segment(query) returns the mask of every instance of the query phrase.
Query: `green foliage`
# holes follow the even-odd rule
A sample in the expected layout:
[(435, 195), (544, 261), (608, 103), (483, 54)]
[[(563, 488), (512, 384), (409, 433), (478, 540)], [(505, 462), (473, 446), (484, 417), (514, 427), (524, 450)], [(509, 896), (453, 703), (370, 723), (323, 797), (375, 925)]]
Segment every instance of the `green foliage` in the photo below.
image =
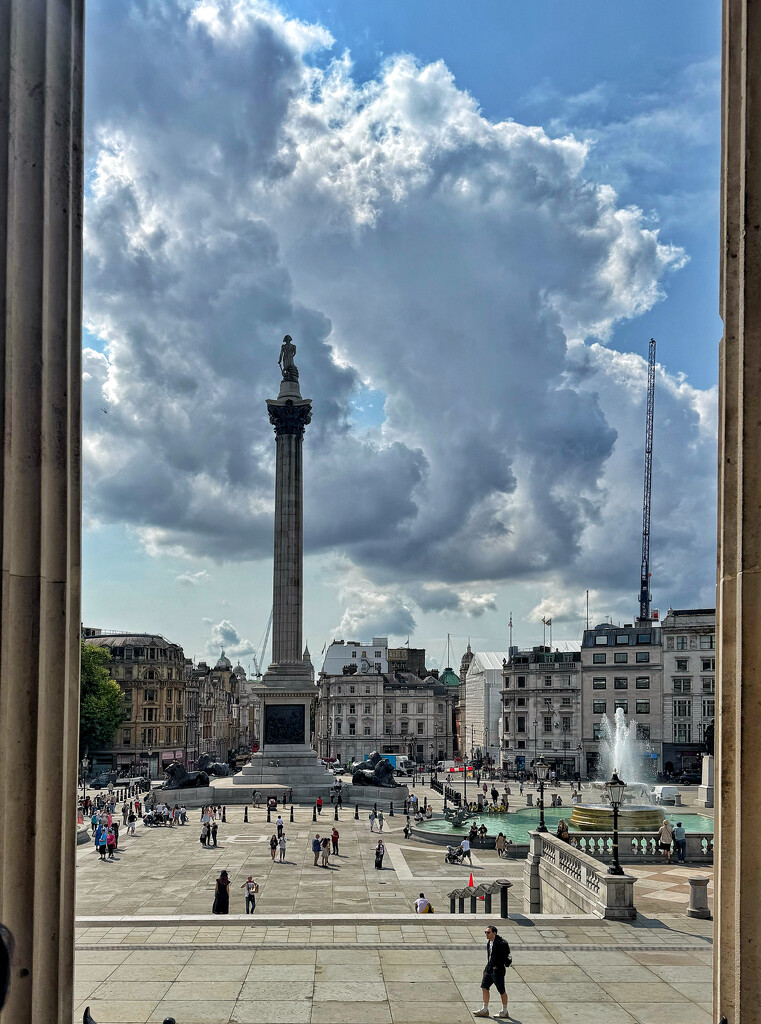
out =
[(116, 731), (125, 719), (124, 700), (119, 684), (110, 679), (108, 670), (109, 656), (107, 649), (83, 643), (81, 649), (80, 720), (80, 751), (109, 748)]

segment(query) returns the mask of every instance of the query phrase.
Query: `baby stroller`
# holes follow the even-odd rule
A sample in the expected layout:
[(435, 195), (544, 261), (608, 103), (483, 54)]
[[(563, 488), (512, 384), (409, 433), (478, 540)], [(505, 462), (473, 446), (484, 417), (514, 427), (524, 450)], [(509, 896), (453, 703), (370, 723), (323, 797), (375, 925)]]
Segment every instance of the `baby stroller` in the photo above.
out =
[(462, 864), (464, 854), (461, 846), (454, 847), (447, 845), (447, 852), (445, 855), (445, 863), (450, 864)]

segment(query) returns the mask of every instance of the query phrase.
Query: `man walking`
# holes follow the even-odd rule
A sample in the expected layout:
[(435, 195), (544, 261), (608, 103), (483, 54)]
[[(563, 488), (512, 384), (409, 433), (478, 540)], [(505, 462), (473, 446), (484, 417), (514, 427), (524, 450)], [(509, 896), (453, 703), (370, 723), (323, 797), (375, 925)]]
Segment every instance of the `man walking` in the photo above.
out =
[(255, 897), (258, 890), (258, 885), (253, 879), (250, 875), (240, 888), (245, 888), (245, 898), (246, 914), (253, 913), (255, 909), (256, 903)]
[(480, 1010), (474, 1011), (473, 1015), (477, 1017), (490, 1017), (489, 1009), (490, 989), (493, 984), (502, 998), (502, 1010), (495, 1015), (499, 1018), (508, 1018), (507, 997), (505, 986), (505, 976), (507, 967), (511, 964), (510, 948), (508, 942), (499, 935), (496, 927), (490, 926), (484, 931), (487, 938), (487, 962), (482, 977), (481, 984), (483, 1004)]
[(314, 855), (314, 866), (318, 866), (318, 860), (320, 853), (321, 844), (320, 839), (320, 835), (316, 834), (312, 841), (312, 851)]
[(284, 822), (281, 816), (279, 814), (276, 820), (276, 828), (278, 839), (282, 835), (284, 827)]
[(472, 861), (470, 841), (468, 838), (463, 838), (461, 842), (460, 846), (462, 850), (462, 860), (464, 861), (465, 857), (467, 857), (470, 865), (472, 866)]

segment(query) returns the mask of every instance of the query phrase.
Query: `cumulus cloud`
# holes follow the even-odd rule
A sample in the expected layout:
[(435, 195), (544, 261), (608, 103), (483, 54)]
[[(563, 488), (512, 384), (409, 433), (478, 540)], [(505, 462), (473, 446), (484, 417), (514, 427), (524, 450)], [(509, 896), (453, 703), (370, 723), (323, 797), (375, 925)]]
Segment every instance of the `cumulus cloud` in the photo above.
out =
[[(257, 0), (178, 2), (159, 5), (94, 5), (90, 70), (88, 195), (86, 225), (86, 321), (105, 349), (85, 352), (86, 502), (90, 518), (130, 523), (150, 552), (237, 559), (270, 556), (274, 443), (263, 401), (277, 389), (277, 350), (283, 333), (294, 336), (303, 390), (315, 403), (305, 445), (306, 550), (341, 552), (356, 568), (356, 579), (340, 584), (346, 608), (341, 633), (412, 633), (416, 607), (479, 614), (494, 607), (494, 581), (587, 578), (596, 586), (620, 586), (633, 578), (621, 554), (636, 552), (645, 364), (604, 347), (614, 323), (641, 314), (664, 296), (668, 275), (683, 265), (685, 253), (661, 239), (653, 222), (589, 172), (589, 144), (569, 134), (553, 138), (540, 128), (488, 120), (441, 61), (422, 66), (409, 56), (390, 58), (371, 82), (355, 82), (349, 55), (330, 56), (330, 35)], [(653, 486), (662, 515), (658, 568), (677, 588), (695, 588), (712, 536), (713, 398), (660, 371), (655, 473), (670, 486)], [(386, 395), (384, 422), (359, 433), (352, 423), (352, 397), (368, 387)]]
[(193, 587), (209, 581), (211, 578), (209, 573), (205, 570), (201, 570), (195, 573), (188, 572), (179, 574), (175, 577), (175, 582), (183, 586)]
[(231, 661), (250, 656), (255, 653), (255, 645), (249, 640), (241, 637), (234, 625), (228, 620), (224, 619), (217, 623), (211, 623), (211, 634), (206, 643), (206, 651), (215, 661), (220, 656), (222, 649)]

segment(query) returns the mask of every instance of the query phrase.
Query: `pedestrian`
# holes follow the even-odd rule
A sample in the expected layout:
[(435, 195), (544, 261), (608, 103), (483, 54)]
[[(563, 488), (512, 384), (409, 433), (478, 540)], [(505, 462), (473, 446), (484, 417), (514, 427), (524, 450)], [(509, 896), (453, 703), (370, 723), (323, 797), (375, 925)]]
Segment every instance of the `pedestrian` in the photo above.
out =
[(118, 848), (119, 832), (120, 826), (118, 820), (115, 820), (112, 827), (115, 839), (114, 846), (115, 850), (119, 849)]
[(209, 827), (208, 823), (204, 823), (201, 830), (200, 841), (203, 846), (207, 846), (209, 837)]
[(330, 846), (330, 839), (326, 836), (321, 839), (321, 865), (326, 868), (329, 866)]
[(279, 814), (276, 820), (276, 828), (278, 837), (281, 837), (284, 827), (284, 822), (281, 816)]
[(522, 798), (524, 791), (524, 783), (522, 779), (520, 782), (519, 789), (520, 795)]
[(181, 824), (186, 826), (187, 820), (187, 810), (185, 805), (183, 804), (180, 809)]
[(676, 849), (677, 861), (684, 864), (686, 855), (686, 831), (683, 827), (681, 821), (678, 821), (676, 826), (673, 831), (673, 837)]
[(506, 839), (503, 833), (500, 831), (496, 840), (495, 844), (495, 848), (500, 858), (504, 857), (506, 846)]
[(422, 891), (414, 902), (415, 913), (420, 914), (425, 913), (429, 913), (431, 905), (427, 898), (425, 896)]
[(470, 864), (472, 867), (471, 843), (469, 838), (466, 837), (462, 839), (460, 846), (462, 850), (462, 860), (464, 861), (465, 857), (467, 857)]
[(271, 858), (274, 863), (275, 860), (276, 853), (278, 846), (278, 840), (277, 835), (273, 833), (269, 842), (271, 854)]
[(492, 786), (491, 793), (492, 801), (494, 804), (498, 803), (499, 792), (495, 786)]
[(322, 796), (318, 796), (316, 803), (318, 816), (319, 815), (321, 815), (322, 808), (323, 804)]
[(487, 939), (487, 962), (482, 977), (481, 984), (483, 1004), (480, 1010), (474, 1012), (474, 1017), (490, 1017), (489, 1007), (490, 989), (493, 984), (502, 998), (502, 1009), (496, 1016), (503, 1019), (509, 1017), (507, 1006), (508, 1001), (505, 986), (505, 976), (507, 967), (511, 965), (512, 960), (508, 942), (498, 935), (498, 929), (494, 926), (488, 926), (485, 931)]
[(659, 829), (658, 836), (659, 847), (663, 856), (664, 856), (668, 863), (671, 863), (671, 846), (673, 839), (673, 830), (669, 823), (668, 819), (664, 819), (661, 828)]
[(342, 801), (342, 789), (340, 785), (337, 794), (337, 808), (342, 809), (343, 802)]
[(113, 827), (109, 826), (106, 831), (106, 840), (108, 855), (108, 859), (114, 859), (114, 855), (116, 848), (116, 839), (114, 834)]
[(381, 832), (383, 831), (384, 820), (384, 816), (381, 810), (378, 815), (378, 827), (379, 825), (378, 831)]
[(214, 847), (217, 847), (217, 843), (218, 825), (216, 821), (214, 821), (211, 826), (211, 831), (212, 843)]
[(139, 799), (135, 799), (135, 811), (138, 818), (142, 817), (141, 810), (141, 803)]
[(339, 846), (338, 848), (339, 838), (339, 833), (335, 825), (332, 830), (331, 838), (332, 842), (332, 854), (338, 857), (339, 851)]
[(128, 816), (128, 821), (127, 834), (135, 835), (136, 815), (133, 808), (131, 809)]
[(278, 840), (279, 852), (279, 859), (281, 863), (285, 863), (286, 850), (287, 838), (283, 831), (281, 833)]
[(371, 810), (369, 814), (370, 827), (370, 831), (373, 832), (376, 818), (375, 810)]
[(312, 849), (314, 856), (314, 866), (318, 866), (318, 859), (320, 852), (320, 835), (316, 834), (312, 841)]
[(377, 845), (375, 849), (375, 868), (378, 870), (382, 870), (382, 865), (383, 859), (385, 852), (385, 848), (382, 840), (379, 840)]
[(255, 897), (259, 890), (258, 884), (253, 879), (250, 875), (240, 888), (245, 888), (245, 900), (246, 914), (253, 913), (255, 909), (256, 903)]
[(212, 909), (212, 913), (217, 914), (229, 914), (229, 889), (230, 883), (227, 871), (223, 869), (215, 885), (215, 894)]
[(129, 808), (127, 801), (125, 799), (122, 809), (123, 825), (127, 825), (128, 818)]
[(91, 823), (92, 833), (94, 837), (96, 833), (99, 825), (99, 817), (96, 811), (91, 815)]
[(106, 860), (107, 849), (106, 828), (99, 823), (97, 829), (94, 842), (101, 860)]

